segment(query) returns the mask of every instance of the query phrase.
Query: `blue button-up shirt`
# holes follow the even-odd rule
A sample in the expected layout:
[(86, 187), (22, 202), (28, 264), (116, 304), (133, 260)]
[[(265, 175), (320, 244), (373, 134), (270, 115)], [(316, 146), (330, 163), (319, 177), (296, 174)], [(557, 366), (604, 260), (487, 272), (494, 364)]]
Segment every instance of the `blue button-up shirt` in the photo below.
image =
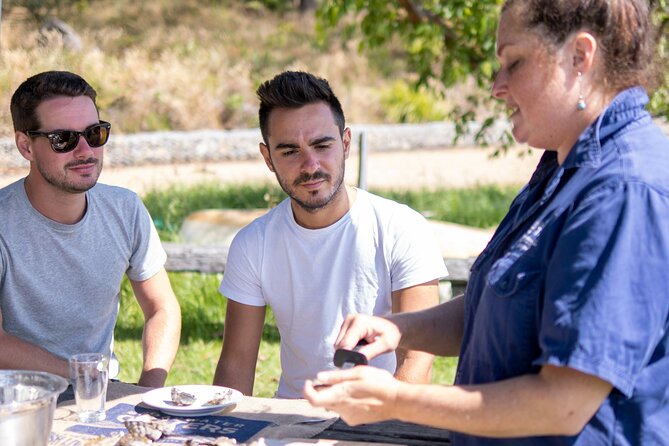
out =
[(455, 384), (483, 384), (538, 372), (543, 365), (565, 366), (606, 380), (614, 388), (580, 435), (515, 439), (493, 439), (453, 434), (455, 445), (652, 445), (669, 444), (669, 142), (644, 109), (649, 99), (641, 88), (634, 88), (621, 92), (599, 118), (581, 136), (561, 166), (554, 151), (545, 153), (528, 185), (521, 191), (486, 249), (473, 265), (465, 300), (465, 330)]

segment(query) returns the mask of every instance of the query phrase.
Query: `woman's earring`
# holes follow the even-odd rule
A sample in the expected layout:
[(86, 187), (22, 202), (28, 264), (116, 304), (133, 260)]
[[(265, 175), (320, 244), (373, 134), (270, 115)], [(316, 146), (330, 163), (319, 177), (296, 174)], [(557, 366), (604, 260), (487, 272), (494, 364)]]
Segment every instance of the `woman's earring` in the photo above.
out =
[(585, 110), (587, 107), (582, 91), (582, 74), (580, 71), (576, 74), (578, 75), (579, 89), (579, 98), (577, 104), (577, 108), (580, 112), (581, 111)]

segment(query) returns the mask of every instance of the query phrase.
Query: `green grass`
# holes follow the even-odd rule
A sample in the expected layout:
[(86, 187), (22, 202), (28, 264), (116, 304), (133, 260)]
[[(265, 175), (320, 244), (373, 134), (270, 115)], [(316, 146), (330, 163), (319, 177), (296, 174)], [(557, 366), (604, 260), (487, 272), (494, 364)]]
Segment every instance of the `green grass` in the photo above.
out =
[[(180, 303), (182, 312), (182, 332), (179, 350), (166, 384), (211, 383), (220, 352), (226, 305), (226, 301), (217, 290), (223, 275), (192, 273), (169, 273), (170, 281)], [(267, 208), (277, 203), (285, 196), (278, 186), (270, 185), (217, 186), (213, 183), (187, 187), (177, 186), (165, 190), (148, 193), (143, 200), (160, 229), (162, 240), (178, 240), (178, 231), (185, 216), (196, 210), (214, 208)], [(379, 194), (407, 204), (433, 218), (482, 227), (490, 227), (500, 221), (518, 188), (488, 186), (471, 189), (408, 192), (374, 191)], [(126, 279), (123, 284), (121, 294), (121, 309), (115, 332), (116, 344), (115, 349), (122, 366), (119, 379), (129, 382), (136, 382), (141, 371), (142, 357), (141, 339), (143, 316)], [(276, 389), (280, 372), (279, 355), (279, 336), (272, 312), (268, 309), (256, 371), (254, 396), (272, 397)], [(436, 358), (433, 372), (433, 382), (447, 384), (453, 382), (457, 360), (453, 358)]]
[(178, 241), (178, 233), (182, 223), (186, 216), (195, 211), (204, 209), (227, 208), (238, 209), (271, 208), (286, 197), (283, 191), (277, 186), (270, 184), (236, 185), (224, 186), (214, 183), (205, 183), (187, 187), (177, 185), (161, 190), (148, 192), (143, 198), (144, 203), (152, 216), (155, 224), (163, 241)]
[(487, 185), (474, 188), (460, 189), (448, 189), (409, 191), (384, 191), (372, 190), (372, 192), (405, 204), (421, 212), (428, 218), (482, 228), (488, 228), (496, 226), (507, 212), (512, 199), (519, 190), (519, 186), (507, 186), (503, 187), (492, 185)]
[[(179, 350), (173, 366), (168, 377), (167, 385), (198, 383), (211, 383), (220, 352), (226, 305), (226, 301), (217, 290), (223, 275), (217, 274), (185, 273), (168, 273), (174, 291), (180, 302), (182, 313), (182, 332)], [(128, 382), (136, 382), (141, 371), (142, 359), (141, 335), (143, 326), (143, 316), (126, 278), (123, 283), (121, 294), (121, 309), (115, 332), (115, 351), (122, 365), (119, 379)], [(256, 373), (255, 396), (272, 396), (277, 386), (280, 372), (279, 359), (279, 336), (273, 316), (268, 310)]]
[[(180, 228), (185, 217), (196, 210), (218, 208), (244, 209), (263, 208), (271, 208), (287, 196), (278, 185), (270, 184), (221, 185), (214, 183), (205, 183), (188, 187), (177, 185), (161, 190), (148, 192), (143, 198), (144, 203), (152, 216), (163, 241), (177, 241)], [(447, 189), (408, 191), (396, 191), (370, 190), (374, 193), (408, 205), (424, 214), (429, 218), (483, 228), (495, 226), (505, 214), (512, 199), (519, 189), (516, 185), (502, 187), (491, 185), (465, 189)]]

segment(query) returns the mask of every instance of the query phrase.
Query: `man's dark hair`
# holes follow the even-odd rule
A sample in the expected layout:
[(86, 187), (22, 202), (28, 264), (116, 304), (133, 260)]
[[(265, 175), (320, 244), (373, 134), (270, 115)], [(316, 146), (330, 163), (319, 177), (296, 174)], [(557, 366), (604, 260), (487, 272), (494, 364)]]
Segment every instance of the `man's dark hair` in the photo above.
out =
[(11, 99), (10, 108), (14, 130), (24, 132), (31, 130), (38, 130), (41, 126), (35, 110), (43, 101), (60, 96), (66, 96), (70, 97), (87, 96), (96, 104), (96, 91), (79, 75), (65, 71), (48, 71), (34, 75), (23, 82), (14, 93)]
[(305, 72), (286, 71), (261, 84), (256, 93), (260, 101), (259, 114), (259, 123), (264, 142), (269, 146), (269, 118), (271, 111), (277, 108), (297, 108), (319, 102), (324, 102), (330, 107), (341, 135), (345, 130), (345, 117), (340, 103), (326, 80)]

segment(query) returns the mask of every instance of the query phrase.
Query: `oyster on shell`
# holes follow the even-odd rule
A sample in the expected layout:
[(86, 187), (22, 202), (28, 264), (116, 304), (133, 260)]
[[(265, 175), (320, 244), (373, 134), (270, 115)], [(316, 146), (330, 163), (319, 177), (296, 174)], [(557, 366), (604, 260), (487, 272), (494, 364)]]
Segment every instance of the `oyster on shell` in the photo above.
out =
[(159, 439), (164, 436), (167, 436), (173, 433), (174, 429), (174, 424), (166, 420), (161, 420), (148, 415), (141, 415), (133, 419), (124, 421), (124, 424), (129, 434), (138, 438), (145, 438), (154, 441)]
[[(186, 441), (185, 446), (228, 446), (237, 445), (236, 439), (223, 436), (217, 438), (211, 439), (213, 438), (195, 437), (191, 438)], [(242, 443), (240, 446), (245, 444)]]
[(214, 406), (219, 405), (227, 401), (231, 398), (233, 392), (231, 389), (227, 389), (221, 392), (218, 392), (209, 400), (201, 406)]
[(192, 405), (196, 401), (196, 397), (192, 394), (180, 390), (176, 387), (171, 388), (171, 398), (173, 403), (179, 406), (187, 406)]

